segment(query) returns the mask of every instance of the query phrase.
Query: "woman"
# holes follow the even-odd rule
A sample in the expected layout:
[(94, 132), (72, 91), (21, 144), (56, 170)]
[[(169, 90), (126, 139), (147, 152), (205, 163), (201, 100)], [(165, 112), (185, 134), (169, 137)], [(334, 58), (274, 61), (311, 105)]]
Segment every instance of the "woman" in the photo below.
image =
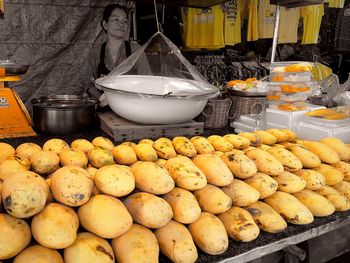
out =
[[(101, 22), (102, 27), (106, 33), (107, 38), (106, 42), (101, 45), (94, 47), (89, 54), (88, 63), (89, 70), (95, 79), (104, 76), (108, 74), (141, 46), (136, 43), (131, 43), (127, 41), (130, 29), (130, 20), (128, 16), (128, 12), (126, 8), (117, 4), (113, 4), (106, 7), (103, 13), (103, 18)], [(139, 59), (138, 63), (133, 68), (133, 74), (146, 75), (150, 75), (150, 68), (146, 56), (142, 55)], [(100, 100), (100, 106), (104, 106), (107, 104), (103, 95), (101, 98), (102, 91), (100, 91), (93, 86), (90, 86), (87, 91), (89, 95)]]

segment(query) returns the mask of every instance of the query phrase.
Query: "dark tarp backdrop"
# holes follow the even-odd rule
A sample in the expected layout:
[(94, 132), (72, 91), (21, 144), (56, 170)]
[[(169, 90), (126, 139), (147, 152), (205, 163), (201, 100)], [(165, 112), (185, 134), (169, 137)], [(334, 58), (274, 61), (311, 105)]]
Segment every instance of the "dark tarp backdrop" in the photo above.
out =
[(103, 10), (106, 5), (112, 3), (124, 4), (128, 1), (123, 0), (117, 1), (95, 0), (8, 0), (5, 3), (5, 19), (0, 21), (0, 60), (8, 59), (20, 64), (30, 64), (28, 72), (22, 76), (22, 81), (11, 84), (30, 110), (29, 103), (32, 98), (54, 94), (69, 94), (82, 95), (85, 90), (83, 80), (90, 77), (84, 74), (84, 66), (88, 53), (95, 43), (103, 42), (105, 35), (100, 25)]

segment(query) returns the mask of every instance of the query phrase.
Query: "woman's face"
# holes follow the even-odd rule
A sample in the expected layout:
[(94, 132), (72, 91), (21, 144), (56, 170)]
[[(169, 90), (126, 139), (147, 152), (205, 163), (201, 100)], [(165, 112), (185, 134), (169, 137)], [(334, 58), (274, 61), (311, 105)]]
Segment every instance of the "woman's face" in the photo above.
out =
[(110, 35), (119, 38), (124, 38), (128, 31), (129, 27), (128, 19), (127, 15), (124, 10), (117, 8), (115, 9), (114, 9), (110, 17), (109, 18), (107, 23), (106, 24), (104, 20), (105, 25), (104, 25), (108, 35)]

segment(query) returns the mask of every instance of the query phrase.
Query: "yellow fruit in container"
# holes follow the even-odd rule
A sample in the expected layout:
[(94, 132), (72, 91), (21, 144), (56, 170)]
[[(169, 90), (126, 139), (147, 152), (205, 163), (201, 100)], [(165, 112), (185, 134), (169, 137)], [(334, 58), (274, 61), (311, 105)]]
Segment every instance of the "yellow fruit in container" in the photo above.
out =
[(293, 194), (294, 198), (295, 197), (302, 203), (311, 211), (314, 216), (319, 217), (323, 217), (328, 216), (334, 213), (335, 209), (334, 205), (327, 199), (321, 195), (316, 193), (316, 192), (309, 190), (305, 189), (303, 190)]
[(232, 172), (231, 172), (229, 168), (221, 158), (215, 155), (211, 154), (200, 154), (198, 155), (192, 159), (193, 163), (204, 173), (207, 179), (207, 182), (213, 185), (220, 186), (224, 186), (228, 185), (232, 182), (233, 178)]
[(83, 205), (88, 201), (91, 195), (94, 186), (93, 181), (90, 175), (87, 171), (80, 167), (76, 166), (66, 166), (59, 169), (54, 172), (51, 178), (50, 185), (51, 191), (54, 199), (63, 204), (74, 207)]
[(301, 170), (293, 172), (293, 174), (295, 174), (300, 177), (306, 181), (306, 185), (305, 188), (309, 190), (317, 190), (321, 188), (326, 185), (326, 181), (325, 176), (321, 173), (320, 172), (309, 169), (301, 169)]
[(157, 195), (165, 194), (171, 191), (175, 186), (174, 181), (166, 169), (153, 162), (144, 162), (140, 161), (135, 163), (131, 166), (131, 171), (135, 178), (136, 186), (139, 190)]
[(193, 223), (188, 226), (192, 236), (195, 243), (201, 250), (210, 255), (218, 255), (223, 253), (227, 250), (228, 246), (228, 236), (224, 225), (219, 218), (211, 214), (206, 212), (202, 212), (199, 219)]
[(245, 153), (256, 165), (259, 172), (265, 173), (269, 175), (276, 176), (280, 174), (284, 171), (284, 168), (281, 162), (268, 152), (260, 149), (250, 149), (252, 150), (247, 150)]
[(87, 156), (90, 164), (94, 167), (96, 168), (100, 168), (104, 166), (109, 165), (115, 164), (114, 158), (112, 152), (113, 151), (108, 150), (98, 147), (96, 147), (88, 152)]
[(284, 192), (277, 191), (272, 195), (263, 200), (269, 205), (277, 212), (288, 222), (292, 224), (311, 224), (314, 220), (313, 214), (308, 210), (306, 206), (302, 204), (299, 200), (292, 195)]
[(230, 237), (234, 240), (242, 242), (249, 242), (256, 239), (261, 231), (256, 224), (250, 213), (242, 208), (238, 207), (231, 207), (227, 212), (223, 213), (218, 216), (224, 225), (227, 232)]
[(11, 215), (17, 218), (28, 218), (40, 212), (45, 206), (47, 199), (49, 191), (49, 186), (42, 177), (30, 171), (26, 171), (17, 173), (8, 178), (3, 182), (1, 194), (4, 206), (7, 212)]
[(11, 145), (6, 143), (0, 142), (0, 165), (8, 156), (15, 155), (16, 151), (15, 150)]
[(89, 262), (100, 263), (114, 263), (114, 257), (113, 250), (110, 244), (106, 240), (88, 232), (82, 232), (77, 235), (77, 238), (73, 244), (68, 247), (64, 249), (64, 263), (85, 263)]
[(320, 159), (317, 155), (312, 152), (308, 150), (303, 146), (295, 144), (290, 145), (286, 146), (286, 150), (287, 149), (293, 153), (301, 162), (303, 166), (303, 168), (313, 168), (317, 167), (321, 164), (321, 160)]
[[(49, 190), (49, 191), (47, 199), (46, 204), (53, 203), (54, 201), (51, 191), (51, 189), (50, 189)], [(50, 188), (50, 186), (51, 182), (51, 178), (49, 178), (45, 179), (45, 180), (49, 187)]]
[(79, 227), (79, 219), (77, 215), (73, 209), (69, 207), (56, 203), (50, 203), (38, 214), (33, 217), (31, 225), (32, 233), (35, 240), (41, 245), (49, 248), (56, 249), (62, 249), (67, 247), (74, 243), (76, 239), (78, 227)]
[(340, 140), (336, 138), (324, 138), (319, 141), (332, 149), (336, 152), (337, 152), (339, 156), (341, 161), (346, 161), (350, 160), (350, 149), (346, 147), (344, 143)]
[(330, 165), (335, 168), (339, 171), (343, 173), (344, 177), (344, 181), (346, 181), (350, 182), (350, 163), (345, 163), (347, 162), (340, 161), (340, 162)]
[(154, 149), (155, 149), (157, 153), (159, 158), (169, 159), (174, 157), (176, 156), (176, 152), (174, 148), (171, 140), (166, 138), (158, 138), (152, 145)]
[(90, 198), (88, 202), (79, 208), (78, 213), (81, 225), (88, 231), (103, 238), (115, 238), (127, 232), (130, 228), (132, 224), (132, 218), (123, 203), (118, 199), (114, 197), (106, 195), (96, 195)]
[(137, 144), (133, 142), (126, 141), (120, 144), (121, 145), (125, 145), (133, 147), (137, 145)]
[(288, 141), (289, 137), (290, 136), (286, 133), (278, 129), (269, 129), (265, 131), (271, 134), (277, 138), (277, 142), (280, 143), (280, 142), (284, 142)]
[(323, 163), (332, 164), (334, 164), (340, 161), (340, 158), (336, 151), (335, 151), (327, 145), (320, 142), (303, 140), (297, 140), (297, 143), (302, 145), (308, 149), (310, 151), (317, 155)]
[(90, 150), (94, 149), (94, 145), (92, 143), (85, 139), (75, 139), (71, 144), (71, 149), (83, 151), (86, 155)]
[(114, 147), (112, 151), (115, 161), (119, 164), (125, 165), (129, 165), (132, 164), (137, 161), (137, 157), (133, 147), (126, 145), (119, 145), (115, 147)]
[(150, 139), (143, 139), (139, 141), (138, 144), (142, 144), (143, 143), (147, 144), (151, 146), (153, 146), (154, 141)]
[(54, 152), (58, 155), (64, 150), (66, 150), (70, 149), (69, 145), (64, 141), (60, 139), (49, 139), (51, 140), (46, 141), (43, 146), (43, 151), (50, 151)]
[(246, 138), (238, 135), (232, 134), (228, 134), (222, 137), (228, 141), (228, 142), (232, 144), (234, 149), (244, 149), (250, 146), (250, 140), (249, 140)]
[(198, 154), (209, 153), (214, 153), (215, 151), (215, 149), (214, 148), (206, 138), (201, 136), (194, 136), (196, 137), (192, 137), (190, 140), (193, 144), (195, 147)]
[(64, 263), (63, 259), (59, 252), (53, 249), (47, 248), (40, 245), (34, 245), (29, 247), (28, 247), (15, 257), (13, 263), (42, 263), (46, 262), (55, 263)]
[(206, 186), (207, 182), (206, 176), (204, 174), (188, 157), (182, 156), (178, 156), (168, 160), (165, 165), (165, 167), (168, 171), (170, 175), (173, 179), (176, 185), (187, 190), (194, 191), (202, 188)]
[(222, 159), (228, 167), (235, 177), (237, 177), (241, 179), (245, 179), (250, 177), (257, 173), (257, 167), (255, 163), (250, 159), (243, 152), (236, 150), (235, 150), (228, 152), (224, 153), (221, 157)]
[(284, 167), (285, 170), (288, 171), (295, 171), (300, 170), (303, 166), (301, 161), (291, 152), (281, 147), (272, 147), (266, 150), (266, 151), (276, 158)]
[(134, 176), (130, 167), (122, 165), (118, 165), (114, 164), (115, 165), (108, 165), (103, 167), (98, 170), (94, 176), (94, 182), (97, 189), (102, 193), (117, 197), (121, 197), (127, 195), (133, 191), (135, 187), (135, 180)]
[[(29, 170), (30, 164), (29, 160), (22, 158), (20, 159), (7, 159), (3, 161), (0, 165), (0, 180), (4, 181), (5, 180), (15, 174), (19, 172), (23, 172)], [(9, 158), (13, 157), (14, 156), (10, 156)], [(29, 162), (29, 166), (28, 168), (28, 164)]]
[(277, 142), (277, 138), (273, 135), (272, 134), (262, 130), (258, 130), (254, 131), (254, 134), (258, 136), (262, 144), (271, 145), (276, 143)]
[(317, 171), (324, 175), (326, 181), (326, 185), (327, 185), (331, 186), (339, 183), (343, 181), (344, 177), (344, 174), (340, 171), (333, 167), (329, 165), (325, 164), (322, 163), (319, 167), (313, 168), (313, 170)]
[(237, 136), (240, 136), (245, 138), (249, 140), (250, 141), (250, 145), (254, 147), (256, 147), (260, 146), (261, 142), (260, 138), (256, 134), (249, 132), (242, 132), (237, 134), (239, 135)]
[(116, 256), (117, 262), (122, 263), (129, 263), (133, 262), (142, 263), (158, 263), (159, 257), (159, 247), (157, 239), (151, 230), (142, 226), (137, 224), (133, 224), (129, 230), (124, 234), (119, 237), (112, 240), (112, 245), (114, 252)]
[(287, 224), (285, 220), (281, 217), (281, 215), (276, 212), (272, 207), (265, 203), (261, 201), (258, 201), (244, 208), (252, 215), (252, 216), (258, 227), (262, 230), (269, 233), (277, 233), (283, 231), (286, 227), (287, 229)]
[(278, 187), (278, 183), (270, 176), (266, 174), (262, 173), (259, 172), (245, 180), (244, 182), (246, 183), (258, 191), (260, 195), (259, 199), (263, 199), (271, 195), (275, 192), (276, 192)]
[(92, 178), (93, 180), (96, 173), (98, 170), (97, 168), (90, 166), (84, 169), (89, 173)]
[(189, 224), (195, 222), (199, 217), (201, 212), (201, 208), (200, 208), (195, 196), (189, 191), (181, 188), (175, 187), (173, 190), (162, 197), (165, 201), (166, 200), (171, 207), (173, 212), (173, 219), (181, 223), (185, 224)]
[[(171, 220), (173, 216), (173, 212), (169, 204), (163, 199), (152, 194), (147, 193), (143, 192), (139, 192), (134, 194), (127, 197), (124, 201), (125, 206), (131, 215), (134, 221), (146, 227), (151, 228), (159, 228), (167, 224)], [(155, 215), (154, 211), (158, 211)]]
[(185, 226), (173, 220), (163, 227), (156, 230), (155, 234), (158, 240), (160, 248), (163, 254), (164, 254), (174, 262), (186, 262), (191, 263), (196, 261), (198, 257), (198, 253), (190, 232)]
[(216, 151), (226, 152), (231, 151), (233, 150), (233, 146), (227, 139), (217, 135), (212, 135), (207, 138)]
[(260, 196), (259, 191), (254, 188), (243, 181), (236, 179), (234, 179), (232, 183), (228, 186), (222, 187), (222, 189), (232, 200), (232, 204), (235, 206), (246, 206), (256, 202), (259, 198)]
[(138, 144), (135, 146), (133, 148), (135, 152), (137, 157), (140, 161), (144, 161), (155, 162), (158, 158), (158, 156), (156, 151), (152, 146), (142, 143), (144, 144)]
[(307, 183), (302, 177), (300, 177), (293, 173), (286, 171), (281, 174), (275, 177), (274, 178), (278, 184), (278, 190), (292, 194), (298, 192), (302, 190), (306, 187)]
[(180, 154), (188, 157), (191, 158), (197, 155), (197, 151), (194, 145), (188, 138), (181, 136), (180, 136), (178, 137), (173, 138), (172, 142), (176, 152)]
[(34, 143), (22, 143), (24, 144), (20, 144), (16, 149), (16, 154), (19, 156), (29, 159), (36, 153), (42, 150), (42, 148), (38, 145)]
[(15, 218), (9, 215), (0, 213), (0, 218), (0, 260), (8, 259), (15, 256), (20, 252), (30, 243), (31, 239), (31, 233), (30, 228), (24, 220)]
[(61, 166), (78, 166), (84, 168), (86, 167), (88, 163), (88, 159), (85, 153), (79, 150), (74, 150), (68, 149), (70, 150), (65, 150), (60, 153), (59, 157), (61, 162)]
[(92, 144), (96, 147), (100, 147), (107, 150), (112, 151), (115, 146), (111, 140), (105, 137), (100, 136), (93, 139)]
[(59, 168), (59, 165), (60, 161), (59, 157), (55, 152), (51, 151), (40, 151), (33, 155), (30, 160), (32, 168), (33, 171), (41, 175), (47, 175), (53, 172)]
[(329, 200), (335, 207), (336, 211), (345, 211), (350, 210), (350, 200), (344, 195), (333, 188), (329, 186), (324, 186), (320, 189), (315, 191), (317, 193), (323, 196)]
[(232, 207), (232, 199), (226, 194), (220, 188), (213, 185), (208, 184), (207, 186), (201, 189), (194, 192), (194, 194), (202, 211), (208, 212), (214, 214), (219, 214), (225, 212)]
[(340, 193), (347, 197), (350, 201), (350, 182), (348, 182), (344, 181), (340, 183), (332, 186), (332, 187)]

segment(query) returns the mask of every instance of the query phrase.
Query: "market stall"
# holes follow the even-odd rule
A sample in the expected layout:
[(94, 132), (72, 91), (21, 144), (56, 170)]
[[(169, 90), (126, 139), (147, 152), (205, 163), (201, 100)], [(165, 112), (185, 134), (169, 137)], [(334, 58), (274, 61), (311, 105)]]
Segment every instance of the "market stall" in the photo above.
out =
[[(157, 31), (153, 36), (105, 76), (92, 79), (95, 89), (105, 92), (96, 99), (69, 94), (38, 97), (41, 88), (29, 96), (31, 117), (9, 81), (20, 81), (20, 77), (10, 73), (9, 68), (21, 66), (7, 60), (0, 65), (0, 92), (7, 92), (13, 100), (2, 99), (0, 106), (0, 126), (0, 262), (36, 262), (40, 256), (50, 262), (243, 262), (258, 260), (279, 251), (276, 261), (316, 261), (313, 257), (317, 250), (309, 251), (293, 246), (332, 233), (343, 233), (342, 245), (328, 241), (333, 252), (324, 257), (317, 255), (322, 262), (349, 251), (347, 230), (350, 225), (350, 116), (345, 83), (341, 87), (336, 75), (327, 67), (319, 63), (295, 61), (269, 63), (258, 56), (248, 59), (231, 49), (219, 55), (191, 51), (188, 57), (162, 33), (155, 0), (154, 5)], [(190, 8), (200, 8), (200, 14), (190, 10), (193, 16), (224, 14), (219, 5), (226, 1), (179, 1)], [(328, 108), (310, 103), (309, 97), (326, 94), (333, 100), (336, 91), (344, 91), (344, 96), (335, 99), (340, 107)], [(195, 38), (188, 39), (197, 33), (195, 27), (185, 29), (185, 44), (198, 48), (203, 44)], [(224, 6), (232, 11), (240, 8), (235, 0)], [(272, 55), (274, 59), (277, 43), (277, 28)], [(161, 4), (178, 5), (177, 1), (160, 1)], [(110, 107), (101, 108), (102, 96)], [(304, 6), (322, 1), (302, 1)], [(19, 111), (22, 118), (19, 127), (16, 122)], [(248, 16), (254, 16), (254, 3)], [(255, 38), (254, 32), (248, 31), (251, 39)], [(128, 15), (120, 8), (124, 20)], [(139, 28), (134, 27), (134, 38)], [(135, 23), (137, 14), (133, 9)], [(80, 8), (90, 8), (83, 4)]]

